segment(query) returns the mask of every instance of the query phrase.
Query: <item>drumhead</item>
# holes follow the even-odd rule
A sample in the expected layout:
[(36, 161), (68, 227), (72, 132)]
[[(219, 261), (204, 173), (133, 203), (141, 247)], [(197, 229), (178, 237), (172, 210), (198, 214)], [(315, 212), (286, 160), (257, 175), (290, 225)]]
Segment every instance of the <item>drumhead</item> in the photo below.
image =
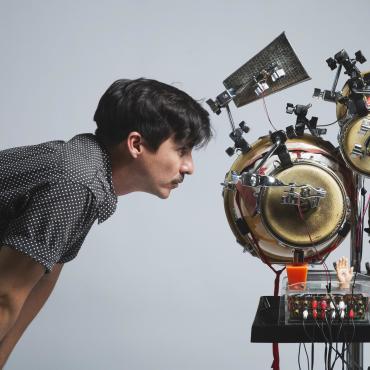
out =
[(300, 162), (296, 163), (291, 167), (283, 170), (273, 175), (286, 184), (293, 183), (297, 185), (304, 185), (309, 184), (314, 187), (326, 190), (326, 194), (324, 198), (320, 199), (319, 205), (315, 208), (310, 208), (301, 201), (301, 206), (282, 204), (281, 200), (285, 190), (289, 189), (285, 187), (273, 187), (267, 188), (260, 193), (261, 209), (261, 217), (267, 229), (272, 235), (285, 244), (293, 246), (310, 246), (320, 244), (334, 237), (344, 222), (346, 215), (346, 199), (345, 190), (341, 182), (334, 172), (329, 169), (314, 163)]

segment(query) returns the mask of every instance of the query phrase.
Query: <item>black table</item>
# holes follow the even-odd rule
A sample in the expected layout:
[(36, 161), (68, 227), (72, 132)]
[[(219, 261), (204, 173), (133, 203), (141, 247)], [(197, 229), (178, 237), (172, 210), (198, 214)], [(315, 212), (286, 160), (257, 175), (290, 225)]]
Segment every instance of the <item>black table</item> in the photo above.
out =
[(342, 325), (339, 323), (333, 323), (330, 331), (326, 323), (322, 326), (314, 323), (296, 324), (285, 324), (284, 310), (280, 310), (280, 306), (284, 304), (284, 297), (262, 296), (260, 299), (255, 318), (252, 326), (251, 335), (251, 342), (270, 343), (276, 342), (283, 343), (287, 343), (336, 342), (370, 342), (370, 323), (355, 323), (344, 321)]

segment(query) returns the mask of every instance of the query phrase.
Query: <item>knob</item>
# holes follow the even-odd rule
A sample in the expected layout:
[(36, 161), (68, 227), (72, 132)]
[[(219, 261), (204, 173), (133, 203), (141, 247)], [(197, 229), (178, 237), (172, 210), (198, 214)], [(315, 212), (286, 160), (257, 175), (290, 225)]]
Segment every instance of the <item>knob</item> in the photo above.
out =
[(235, 151), (236, 150), (232, 147), (230, 147), (226, 149), (226, 152), (230, 157), (234, 155)]
[(353, 319), (355, 315), (354, 316), (354, 311), (355, 310), (351, 309), (350, 308), (349, 313), (348, 315), (350, 319)]
[(239, 126), (242, 130), (244, 133), (248, 133), (250, 130), (250, 128), (246, 125), (245, 121), (242, 121), (239, 125)]
[(359, 51), (356, 52), (355, 55), (356, 60), (361, 64), (362, 64), (367, 61), (366, 60), (366, 59), (362, 53), (360, 49)]

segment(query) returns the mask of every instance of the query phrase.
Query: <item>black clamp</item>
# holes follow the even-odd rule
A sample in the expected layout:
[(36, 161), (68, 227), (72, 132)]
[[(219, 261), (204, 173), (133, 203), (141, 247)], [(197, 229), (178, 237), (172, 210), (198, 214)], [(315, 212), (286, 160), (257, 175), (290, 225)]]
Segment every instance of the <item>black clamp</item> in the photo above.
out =
[(251, 148), (247, 141), (243, 138), (243, 133), (248, 133), (250, 129), (249, 128), (243, 120), (239, 125), (239, 128), (237, 128), (231, 132), (229, 136), (234, 142), (235, 143), (234, 147), (230, 147), (226, 149), (226, 153), (230, 156), (234, 154), (236, 150), (240, 150), (243, 154), (247, 153)]
[(287, 130), (288, 137), (303, 136), (305, 128), (307, 127), (312, 135), (319, 137), (327, 133), (327, 129), (317, 128), (318, 117), (312, 116), (310, 120), (306, 117), (308, 113), (309, 108), (311, 108), (312, 104), (304, 105), (295, 105), (295, 106), (291, 103), (287, 103), (286, 109), (286, 113), (290, 114), (294, 113), (297, 117), (295, 127), (291, 126), (288, 127)]
[(205, 102), (208, 104), (212, 111), (218, 115), (221, 113), (221, 108), (223, 108), (227, 106), (233, 99), (236, 96), (235, 91), (233, 88), (226, 90), (219, 94), (215, 99), (216, 100), (209, 99)]
[[(368, 115), (368, 109), (366, 99), (364, 99), (364, 95), (368, 95), (370, 91), (368, 87), (369, 81), (368, 77), (363, 77), (356, 65), (357, 62), (361, 64), (366, 61), (366, 59), (360, 50), (355, 53), (355, 58), (352, 60), (344, 49), (335, 54), (334, 58), (330, 57), (326, 61), (330, 69), (333, 70), (337, 69), (333, 85), (331, 90), (322, 90), (315, 88), (313, 96), (317, 98), (321, 98), (326, 101), (333, 102), (338, 102), (347, 106), (350, 114), (362, 117)], [(341, 93), (336, 90), (338, 81), (342, 68), (344, 68), (346, 74), (350, 77), (347, 83), (350, 89), (350, 93), (348, 97), (343, 97)]]
[(286, 140), (287, 140), (287, 136), (286, 132), (282, 130), (278, 130), (270, 134), (270, 138), (273, 143), (278, 145), (275, 152), (278, 156), (280, 160), (282, 168), (287, 168), (293, 166), (293, 164), (291, 160), (289, 152), (285, 144)]
[(367, 60), (359, 49), (355, 54), (355, 59), (351, 59), (346, 51), (343, 49), (335, 54), (334, 58), (330, 57), (326, 61), (328, 65), (331, 70), (335, 70), (338, 65), (342, 65), (346, 71), (345, 73), (352, 77), (357, 76), (361, 76), (361, 74), (355, 65), (358, 61), (361, 65)]

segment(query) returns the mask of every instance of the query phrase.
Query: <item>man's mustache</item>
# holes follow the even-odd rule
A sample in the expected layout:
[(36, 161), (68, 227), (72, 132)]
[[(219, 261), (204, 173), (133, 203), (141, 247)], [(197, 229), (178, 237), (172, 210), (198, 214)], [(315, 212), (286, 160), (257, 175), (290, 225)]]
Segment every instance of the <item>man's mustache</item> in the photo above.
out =
[(183, 182), (184, 180), (184, 176), (181, 176), (181, 177), (172, 181), (173, 184), (179, 184)]

